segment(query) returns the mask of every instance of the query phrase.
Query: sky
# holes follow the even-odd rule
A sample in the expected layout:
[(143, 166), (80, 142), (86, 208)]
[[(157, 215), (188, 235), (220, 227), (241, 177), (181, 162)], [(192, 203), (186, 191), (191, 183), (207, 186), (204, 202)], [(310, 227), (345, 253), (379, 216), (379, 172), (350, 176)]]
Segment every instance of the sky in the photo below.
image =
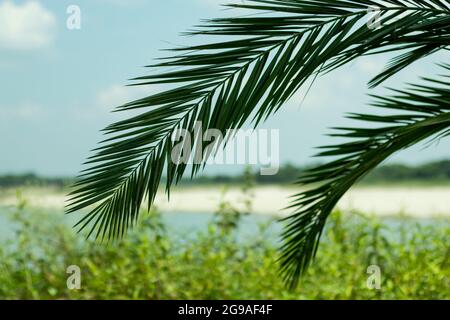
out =
[[(77, 174), (89, 152), (101, 138), (99, 130), (113, 121), (121, 118), (120, 114), (110, 112), (115, 106), (152, 93), (148, 87), (125, 87), (128, 79), (148, 73), (145, 67), (164, 55), (163, 49), (192, 43), (192, 37), (181, 37), (180, 33), (199, 23), (200, 19), (240, 14), (231, 10), (225, 10), (218, 5), (227, 0), (70, 0), (46, 1), (28, 0), (22, 1), (0, 0), (0, 174), (33, 172), (45, 176), (71, 176)], [(332, 131), (328, 128), (354, 123), (344, 118), (346, 112), (370, 112), (367, 81), (382, 69), (390, 56), (361, 58), (338, 70), (318, 79), (304, 100), (304, 91), (297, 94), (274, 116), (261, 126), (268, 129), (280, 129), (280, 161), (301, 164), (311, 163), (316, 146), (333, 143), (325, 134)], [(401, 152), (389, 161), (416, 164), (449, 157), (450, 143), (448, 139), (425, 149), (420, 145)], [(440, 73), (435, 63), (444, 61), (444, 54), (437, 54), (415, 64), (383, 84), (389, 87), (402, 87), (403, 83), (414, 81), (420, 75), (432, 75)], [(81, 10), (80, 29), (68, 29), (67, 19), (71, 16), (70, 5), (75, 5)], [(207, 173), (235, 173), (241, 170), (241, 166), (216, 167), (207, 169)], [(371, 92), (382, 94), (385, 89), (379, 88)]]

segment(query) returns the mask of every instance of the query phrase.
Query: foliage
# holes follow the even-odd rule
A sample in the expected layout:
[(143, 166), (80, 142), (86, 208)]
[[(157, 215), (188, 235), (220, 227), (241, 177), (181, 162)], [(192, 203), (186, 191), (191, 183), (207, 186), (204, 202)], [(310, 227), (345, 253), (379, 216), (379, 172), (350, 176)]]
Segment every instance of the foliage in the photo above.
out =
[(28, 174), (18, 175), (11, 174), (5, 175), (0, 176), (0, 187), (11, 188), (23, 186), (36, 186), (40, 187), (47, 186), (53, 186), (61, 188), (73, 183), (73, 179), (60, 177), (56, 178), (45, 178), (32, 173)]
[[(212, 222), (207, 231), (202, 231), (185, 238), (173, 234), (156, 211), (144, 214), (139, 227), (122, 241), (101, 245), (91, 241), (80, 240), (58, 217), (41, 212), (27, 210), (23, 200), (20, 206), (12, 215), (16, 232), (15, 237), (0, 246), (0, 298), (5, 299), (414, 299), (450, 299), (449, 233), (448, 222), (425, 225), (404, 221), (397, 226), (388, 226), (379, 221), (355, 215), (350, 218), (337, 211), (331, 218), (316, 262), (305, 275), (297, 289), (291, 291), (286, 289), (276, 265), (276, 240), (266, 225), (261, 227), (259, 232), (245, 239), (239, 238), (237, 228), (224, 235), (218, 225)], [(70, 265), (78, 265), (81, 269), (81, 290), (68, 290), (66, 283), (67, 277), (66, 268)], [(367, 289), (367, 266), (376, 264), (381, 267), (381, 290)]]
[(242, 195), (237, 204), (242, 204), (244, 208), (243, 212), (240, 208), (236, 207), (236, 204), (230, 202), (225, 199), (226, 191), (226, 187), (222, 193), (222, 198), (217, 209), (215, 213), (215, 222), (224, 234), (226, 234), (233, 230), (237, 228), (241, 220), (242, 216), (251, 214), (252, 210), (253, 201), (253, 197), (252, 188), (254, 184), (253, 176), (250, 167), (246, 167), (243, 177), (244, 178), (244, 182), (241, 188), (241, 193)]
[[(295, 184), (302, 186), (307, 186), (308, 189), (295, 195), (291, 207), (295, 209), (293, 214), (287, 218), (288, 224), (283, 233), (284, 243), (282, 248), (281, 265), (287, 281), (294, 285), (313, 259), (317, 251), (321, 234), (328, 216), (346, 192), (369, 172), (379, 165), (394, 153), (406, 148), (423, 140), (434, 141), (450, 135), (450, 78), (449, 74), (437, 79), (424, 78), (426, 84), (421, 85), (415, 84), (406, 90), (393, 90), (395, 95), (387, 97), (378, 97), (373, 106), (394, 112), (388, 115), (360, 114), (350, 114), (349, 117), (364, 122), (362, 127), (354, 127), (336, 128), (336, 132), (332, 136), (347, 138), (345, 142), (335, 145), (321, 147), (321, 151), (316, 157), (333, 158), (329, 162), (306, 171), (299, 178)], [(450, 64), (443, 67), (450, 72)], [(376, 124), (370, 128), (368, 123)]]
[(368, 183), (377, 182), (396, 182), (419, 181), (423, 182), (444, 181), (450, 181), (450, 159), (422, 164), (418, 166), (412, 167), (406, 165), (396, 164), (382, 166), (376, 169), (363, 180)]
[[(450, 160), (442, 160), (424, 163), (416, 166), (398, 163), (381, 165), (368, 174), (361, 182), (365, 184), (402, 183), (435, 184), (444, 183), (450, 181)], [(59, 188), (66, 188), (73, 183), (73, 178), (50, 178), (38, 176), (34, 174), (28, 174), (24, 175), (8, 175), (0, 176), (0, 187), (11, 188), (30, 186), (34, 187), (51, 186), (55, 186)], [(295, 182), (297, 176), (315, 165), (299, 166), (290, 163), (286, 163), (280, 167), (277, 175), (271, 175), (263, 176), (257, 173), (252, 173), (252, 178), (255, 184), (287, 184)], [(216, 175), (200, 176), (193, 180), (185, 178), (179, 184), (184, 186), (190, 185), (215, 184), (245, 184), (246, 179), (246, 172), (239, 175)], [(164, 175), (161, 180), (165, 182)]]
[[(413, 166), (399, 163), (387, 164), (382, 165), (376, 168), (361, 180), (360, 183), (365, 185), (376, 184), (383, 184), (387, 183), (392, 184), (412, 183), (423, 184), (433, 184), (448, 183), (450, 180), (450, 160), (439, 160), (425, 163)], [(252, 174), (255, 184), (285, 184), (294, 183), (298, 175), (318, 165), (298, 166), (288, 163), (280, 167), (276, 175), (263, 176), (256, 173)], [(209, 184), (242, 184), (245, 180), (245, 174), (234, 176), (225, 176), (221, 175), (215, 176), (203, 176), (193, 180), (188, 180), (182, 181), (183, 185)]]
[[(192, 34), (223, 37), (221, 41), (173, 49), (174, 55), (153, 66), (159, 72), (133, 79), (135, 85), (171, 85), (169, 89), (118, 107), (118, 111), (137, 110), (139, 114), (110, 125), (104, 130), (107, 136), (90, 158), (71, 195), (68, 212), (73, 212), (95, 205), (78, 223), (79, 230), (90, 229), (89, 235), (102, 239), (122, 238), (128, 228), (136, 224), (144, 200), (151, 208), (164, 170), (167, 176), (166, 192), (184, 176), (187, 165), (174, 160), (181, 159), (191, 152), (185, 144), (175, 147), (172, 138), (180, 129), (188, 130), (196, 142), (199, 137), (196, 123), (201, 122), (202, 132), (211, 128), (220, 130), (226, 138), (201, 147), (201, 163), (191, 166), (191, 177), (195, 176), (207, 161), (209, 156), (231, 137), (226, 130), (240, 128), (249, 123), (256, 126), (279, 110), (286, 101), (302, 88), (313, 83), (316, 78), (362, 56), (389, 52), (397, 54), (384, 70), (369, 82), (369, 87), (374, 87), (416, 61), (439, 51), (447, 50), (450, 43), (450, 3), (446, 0), (337, 0), (333, 1), (311, 0), (250, 0), (229, 6), (250, 11), (251, 15), (229, 18), (213, 19)], [(299, 184), (323, 182), (323, 186), (296, 195), (293, 204), (294, 212), (283, 235), (285, 240), (280, 260), (286, 281), (294, 286), (315, 255), (321, 234), (327, 218), (340, 197), (356, 182), (392, 154), (433, 135), (442, 137), (449, 134), (448, 75), (441, 80), (428, 79), (428, 85), (414, 85), (410, 91), (395, 90), (393, 97), (379, 97), (376, 103), (379, 107), (408, 111), (407, 115), (397, 114), (385, 117), (365, 114), (352, 115), (357, 119), (368, 122), (386, 122), (395, 128), (347, 128), (344, 136), (360, 140), (327, 148), (321, 155), (338, 155), (340, 159), (312, 170), (299, 179)], [(367, 26), (368, 8), (376, 6), (379, 13), (381, 27)]]

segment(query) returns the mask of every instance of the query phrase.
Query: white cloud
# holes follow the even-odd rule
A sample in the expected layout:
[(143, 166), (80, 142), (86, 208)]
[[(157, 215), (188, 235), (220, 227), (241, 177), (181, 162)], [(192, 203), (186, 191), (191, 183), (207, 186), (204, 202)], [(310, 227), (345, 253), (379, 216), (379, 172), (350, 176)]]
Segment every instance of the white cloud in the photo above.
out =
[(22, 5), (16, 4), (8, 0), (0, 3), (0, 19), (1, 23), (0, 34), (0, 48), (16, 50), (31, 50), (48, 46), (52, 41), (54, 37), (54, 29), (56, 25), (56, 18), (52, 13), (43, 7), (36, 1), (26, 1)]
[(118, 113), (112, 113), (115, 108), (124, 104), (156, 93), (159, 87), (155, 85), (150, 87), (148, 86), (143, 86), (127, 87), (123, 85), (115, 84), (101, 89), (85, 103), (81, 106), (72, 109), (72, 116), (78, 119), (93, 121), (99, 121), (97, 120), (106, 121), (103, 125), (109, 123), (118, 119), (122, 119), (128, 116), (131, 116), (136, 114), (134, 110), (129, 111), (125, 111)]
[(96, 103), (101, 109), (106, 110), (112, 110), (113, 108), (132, 101), (150, 95), (155, 92), (154, 86), (150, 88), (150, 90), (148, 86), (143, 86), (127, 87), (122, 85), (114, 84), (100, 91), (97, 95), (96, 99)]
[(15, 105), (0, 106), (0, 120), (7, 121), (15, 120), (22, 121), (30, 121), (39, 119), (44, 113), (44, 109), (39, 105), (34, 103), (28, 102), (23, 102)]
[(361, 57), (356, 61), (356, 65), (359, 70), (369, 75), (374, 76), (383, 70), (384, 64), (380, 59), (378, 59), (371, 57)]

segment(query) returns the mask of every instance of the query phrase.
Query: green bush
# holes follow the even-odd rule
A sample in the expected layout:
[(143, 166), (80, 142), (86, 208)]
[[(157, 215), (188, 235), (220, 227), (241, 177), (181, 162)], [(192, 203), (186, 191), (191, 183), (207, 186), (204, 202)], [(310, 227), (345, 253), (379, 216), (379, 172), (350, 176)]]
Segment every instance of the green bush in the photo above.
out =
[[(242, 239), (236, 230), (224, 232), (216, 222), (212, 222), (207, 230), (185, 238), (170, 234), (156, 211), (148, 214), (134, 231), (117, 243), (102, 243), (85, 241), (64, 223), (56, 222), (54, 217), (44, 213), (28, 212), (23, 203), (11, 217), (14, 222), (16, 233), (15, 238), (0, 245), (0, 298), (7, 299), (413, 299), (450, 299), (449, 249), (448, 245), (449, 233), (448, 222), (425, 225), (405, 220), (398, 226), (388, 226), (376, 221), (356, 215), (349, 216), (336, 212), (327, 227), (315, 262), (297, 289), (293, 291), (287, 290), (279, 276), (276, 263), (277, 253), (277, 239), (262, 225), (259, 232), (250, 239)], [(69, 290), (66, 283), (68, 276), (65, 269), (70, 265), (78, 265), (81, 269), (81, 290)], [(367, 269), (369, 265), (378, 265), (381, 269), (381, 290), (369, 289), (366, 283), (369, 276)]]

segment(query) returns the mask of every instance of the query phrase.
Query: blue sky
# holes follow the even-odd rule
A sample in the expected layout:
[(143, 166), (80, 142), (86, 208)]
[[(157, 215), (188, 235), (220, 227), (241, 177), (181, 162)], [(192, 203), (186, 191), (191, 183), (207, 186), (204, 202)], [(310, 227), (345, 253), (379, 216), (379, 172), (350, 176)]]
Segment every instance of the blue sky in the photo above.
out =
[[(132, 0), (18, 1), (0, 0), (0, 174), (34, 172), (44, 175), (75, 175), (81, 168), (81, 164), (100, 138), (99, 130), (119, 116), (109, 112), (114, 106), (149, 93), (148, 87), (126, 88), (127, 79), (145, 74), (147, 70), (141, 66), (152, 63), (154, 58), (163, 56), (159, 49), (190, 43), (191, 38), (178, 35), (198, 23), (200, 19), (232, 14), (229, 10), (225, 11), (219, 7), (220, 0), (170, 0), (160, 1)], [(289, 161), (299, 164), (311, 162), (314, 147), (332, 142), (325, 135), (329, 127), (350, 123), (343, 118), (345, 112), (368, 111), (367, 81), (382, 69), (388, 57), (364, 58), (318, 80), (303, 104), (301, 92), (262, 127), (280, 129), (280, 155), (282, 163)], [(409, 149), (395, 156), (391, 161), (413, 163), (449, 157), (450, 141), (441, 141), (439, 145), (423, 149), (423, 145)], [(433, 64), (445, 58), (439, 54), (424, 60), (386, 82), (385, 86), (401, 86), (402, 82), (414, 81), (418, 75), (436, 74), (440, 70)], [(78, 5), (81, 10), (81, 30), (67, 30), (67, 7), (72, 4)], [(209, 169), (210, 173), (226, 172), (232, 173), (242, 169), (235, 167)], [(384, 93), (383, 89), (377, 89), (375, 93)]]

